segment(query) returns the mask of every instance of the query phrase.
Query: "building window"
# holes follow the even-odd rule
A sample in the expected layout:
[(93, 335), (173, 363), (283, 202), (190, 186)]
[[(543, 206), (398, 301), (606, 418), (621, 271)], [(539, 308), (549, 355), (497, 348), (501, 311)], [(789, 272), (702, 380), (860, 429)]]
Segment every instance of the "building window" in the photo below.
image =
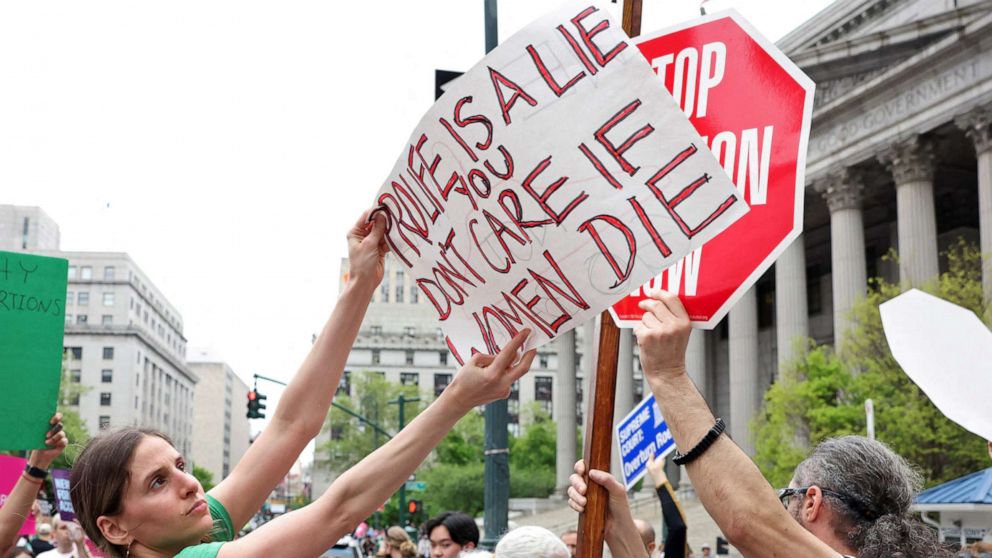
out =
[(416, 328), (413, 326), (405, 326), (404, 329), (404, 335), (408, 337), (414, 337), (416, 334)]
[(374, 325), (370, 327), (371, 331), (371, 335), (376, 336), (381, 336), (382, 334), (382, 326), (378, 325)]
[(105, 430), (110, 427), (110, 417), (106, 415), (100, 415), (99, 418), (99, 430)]
[(419, 303), (419, 290), (416, 285), (412, 285), (410, 291), (410, 302), (414, 304)]
[(439, 352), (439, 363), (442, 365), (447, 365), (448, 363), (448, 351), (444, 350), (440, 351)]
[(83, 347), (66, 347), (66, 349), (70, 354), (70, 358), (73, 360), (81, 360), (83, 353)]
[(381, 298), (381, 302), (389, 302), (389, 276), (387, 272), (383, 278), (380, 290)]
[(77, 276), (77, 268), (75, 265), (71, 265), (69, 266), (68, 267), (68, 279), (75, 279)]
[(758, 308), (757, 309), (758, 326), (760, 330), (774, 326), (775, 304), (775, 291), (773, 282), (769, 281), (755, 285)]
[(104, 325), (112, 325), (113, 323), (113, 316), (111, 315), (102, 315), (101, 323)]
[(80, 269), (80, 278), (83, 280), (92, 280), (92, 266), (82, 266)]
[(405, 353), (405, 363), (408, 365), (413, 365), (414, 363), (414, 351), (412, 350), (406, 350)]
[(72, 382), (76, 383), (80, 383), (81, 381), (81, 370), (79, 369), (73, 369), (71, 370), (70, 371), (70, 378)]
[(113, 371), (110, 369), (103, 369), (101, 372), (101, 383), (112, 383), (113, 379)]
[(537, 376), (534, 378), (535, 384), (535, 401), (539, 402), (542, 409), (549, 413), (552, 413), (553, 387), (553, 378), (549, 376)]
[(66, 296), (66, 305), (69, 305), (74, 304), (74, 292), (72, 291), (67, 291)]
[(547, 369), (548, 367), (548, 355), (546, 354), (540, 354), (538, 355), (539, 361), (539, 368)]
[(823, 309), (823, 304), (822, 295), (820, 287), (821, 281), (821, 271), (819, 266), (812, 266), (807, 268), (807, 286), (806, 290), (807, 296), (807, 310), (809, 315), (817, 315), (822, 313)]
[(88, 305), (89, 301), (89, 292), (79, 292), (77, 299), (77, 305), (83, 306)]
[(339, 382), (338, 387), (336, 391), (336, 395), (341, 395), (350, 396), (350, 370), (345, 370)]
[(452, 379), (453, 375), (444, 373), (434, 373), (434, 391), (435, 397), (438, 397), (450, 383)]
[(419, 373), (413, 372), (402, 372), (400, 375), (400, 381), (402, 385), (410, 385), (419, 386), (419, 381), (420, 377)]
[(115, 302), (115, 292), (103, 292), (103, 306), (113, 306)]
[(114, 356), (114, 347), (103, 347), (103, 360), (113, 360)]
[(404, 288), (403, 270), (397, 270), (396, 275), (395, 298), (395, 302), (400, 303), (404, 301)]
[(84, 314), (80, 314), (76, 316), (76, 320), (77, 324), (84, 324), (88, 323), (88, 315)]
[(581, 376), (576, 376), (576, 411), (577, 423), (579, 426), (583, 425), (584, 401), (584, 390), (583, 392), (584, 378)]
[(69, 397), (69, 405), (74, 406), (78, 406), (79, 404), (80, 398), (80, 394), (78, 393), (72, 393)]
[(101, 392), (100, 397), (100, 406), (111, 406), (111, 398), (112, 394), (108, 392)]
[(73, 315), (68, 313), (65, 316), (65, 322), (66, 324), (70, 324), (73, 323)]
[(111, 281), (115, 280), (115, 267), (111, 266), (106, 266), (104, 269), (104, 280)]
[(381, 357), (379, 349), (373, 349), (372, 352), (371, 356), (372, 360), (372, 364), (380, 364)]
[(511, 391), (508, 400), (508, 422), (512, 424), (519, 424), (520, 405), (519, 388), (519, 381), (515, 381), (511, 386)]

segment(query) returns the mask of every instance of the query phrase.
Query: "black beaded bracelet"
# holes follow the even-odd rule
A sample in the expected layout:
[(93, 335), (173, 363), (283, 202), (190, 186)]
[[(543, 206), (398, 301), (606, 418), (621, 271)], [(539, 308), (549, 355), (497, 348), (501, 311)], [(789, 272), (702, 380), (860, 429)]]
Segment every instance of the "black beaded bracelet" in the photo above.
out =
[(698, 444), (688, 451), (686, 454), (676, 451), (673, 457), (673, 463), (680, 466), (685, 465), (695, 460), (707, 450), (725, 430), (725, 423), (722, 418), (717, 418), (715, 424)]
[(38, 479), (42, 480), (46, 479), (48, 475), (48, 471), (44, 469), (32, 466), (28, 464), (25, 467), (24, 472), (29, 476)]

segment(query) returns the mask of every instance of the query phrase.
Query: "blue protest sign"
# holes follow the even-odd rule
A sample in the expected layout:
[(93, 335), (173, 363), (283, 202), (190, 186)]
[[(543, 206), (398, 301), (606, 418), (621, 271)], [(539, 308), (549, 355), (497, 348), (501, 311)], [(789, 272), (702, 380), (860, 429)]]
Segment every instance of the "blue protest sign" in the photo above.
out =
[(619, 448), (623, 480), (628, 490), (645, 475), (648, 459), (652, 454), (657, 459), (661, 459), (675, 449), (674, 441), (653, 395), (649, 395), (625, 417), (617, 423), (615, 434)]

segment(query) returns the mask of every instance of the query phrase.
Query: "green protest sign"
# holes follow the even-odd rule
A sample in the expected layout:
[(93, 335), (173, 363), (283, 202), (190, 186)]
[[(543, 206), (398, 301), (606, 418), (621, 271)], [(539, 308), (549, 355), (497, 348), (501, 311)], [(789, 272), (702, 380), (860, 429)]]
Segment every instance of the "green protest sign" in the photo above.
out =
[(68, 260), (0, 251), (0, 386), (0, 408), (4, 411), (0, 420), (0, 450), (19, 450), (43, 448), (49, 420), (56, 410), (61, 375)]

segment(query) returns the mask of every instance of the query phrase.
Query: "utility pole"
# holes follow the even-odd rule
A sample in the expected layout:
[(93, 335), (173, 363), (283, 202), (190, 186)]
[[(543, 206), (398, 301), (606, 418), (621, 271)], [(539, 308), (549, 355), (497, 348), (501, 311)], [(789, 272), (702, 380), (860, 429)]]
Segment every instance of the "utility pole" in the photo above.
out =
[[(484, 532), (481, 545), (484, 549), (493, 550), (499, 539), (508, 527), (509, 473), (508, 452), (508, 401), (500, 400), (485, 405)], [(497, 16), (497, 0), (484, 0), (485, 20), (485, 45), (487, 54), (498, 45)]]
[[(405, 427), (405, 404), (410, 403), (415, 403), (420, 402), (420, 397), (411, 398), (407, 398), (401, 393), (396, 400), (389, 401), (388, 404), (397, 404), (399, 412), (399, 432)], [(406, 526), (405, 521), (407, 511), (406, 488), (406, 482), (399, 488), (399, 526), (405, 530)]]

